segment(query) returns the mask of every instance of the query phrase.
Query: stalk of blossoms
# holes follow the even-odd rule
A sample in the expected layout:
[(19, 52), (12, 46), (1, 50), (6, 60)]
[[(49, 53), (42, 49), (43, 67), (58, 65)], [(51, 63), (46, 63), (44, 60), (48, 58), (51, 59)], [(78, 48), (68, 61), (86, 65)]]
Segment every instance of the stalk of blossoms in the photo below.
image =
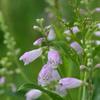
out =
[(84, 80), (85, 82), (88, 78), (88, 86), (87, 87), (88, 97), (86, 97), (86, 88), (84, 85), (83, 90), (83, 95), (82, 100), (87, 100), (85, 99), (92, 100), (93, 90), (93, 85), (92, 81), (93, 69), (94, 69), (93, 66), (93, 59), (92, 54), (93, 50), (91, 45), (91, 41), (87, 41), (86, 44), (85, 53), (86, 51), (87, 64), (88, 74), (85, 70), (84, 76)]

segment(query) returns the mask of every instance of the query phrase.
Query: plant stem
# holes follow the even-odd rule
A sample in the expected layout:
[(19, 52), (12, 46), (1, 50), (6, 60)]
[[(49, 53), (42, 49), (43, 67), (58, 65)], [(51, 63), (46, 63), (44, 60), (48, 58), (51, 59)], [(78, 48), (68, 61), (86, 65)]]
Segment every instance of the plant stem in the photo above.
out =
[[(86, 100), (86, 86), (84, 84), (82, 94), (82, 100)], [(86, 82), (87, 73), (85, 71), (84, 76), (84, 82)]]

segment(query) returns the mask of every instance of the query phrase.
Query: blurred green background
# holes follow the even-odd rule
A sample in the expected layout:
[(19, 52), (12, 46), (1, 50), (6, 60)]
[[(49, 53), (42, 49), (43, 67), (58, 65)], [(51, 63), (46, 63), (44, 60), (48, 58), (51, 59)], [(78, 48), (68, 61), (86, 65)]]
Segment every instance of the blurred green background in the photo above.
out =
[[(23, 52), (28, 51), (34, 48), (36, 47), (32, 46), (33, 42), (36, 38), (40, 36), (41, 35), (37, 32), (33, 30), (33, 26), (35, 23), (35, 19), (38, 18), (42, 18), (40, 17), (46, 18), (45, 8), (49, 6), (47, 2), (45, 2), (45, 0), (0, 0), (0, 10), (2, 11), (4, 18), (4, 20), (7, 26), (8, 26), (8, 30), (14, 37), (17, 43), (16, 47), (20, 48), (21, 50), (19, 57), (20, 57), (21, 54), (23, 54)], [(23, 66), (21, 66), (29, 80), (32, 82), (35, 80), (37, 80), (38, 72), (40, 71), (41, 67), (41, 61), (38, 59), (39, 60), (37, 60), (31, 64), (27, 66), (24, 66), (22, 62), (18, 62)], [(67, 18), (73, 20), (74, 18), (73, 11), (72, 13), (71, 8), (66, 7), (67, 3), (67, 1), (65, 0), (58, 0), (63, 3), (62, 4), (63, 10), (62, 8), (63, 13), (62, 15), (66, 17), (67, 16)], [(12, 96), (12, 95), (7, 92), (6, 94), (0, 95), (0, 100), (22, 100), (25, 98), (23, 97), (19, 97), (15, 95)], [(5, 52), (7, 51), (5, 45), (3, 44), (4, 36), (3, 32), (0, 29), (0, 57), (5, 56)], [(24, 83), (25, 82), (20, 75), (16, 76), (12, 76), (14, 77), (14, 84), (15, 82), (18, 88), (22, 83)], [(92, 7), (94, 8), (100, 6), (100, 0), (94, 0), (91, 4), (91, 9)], [(93, 17), (98, 19), (96, 20), (100, 20), (100, 16), (96, 15)], [(66, 16), (66, 11), (68, 11), (69, 15), (67, 15)], [(99, 87), (97, 91), (100, 91), (100, 87)], [(96, 79), (99, 80), (100, 80), (100, 78)], [(50, 99), (45, 99), (47, 100), (49, 100)], [(39, 61), (40, 61), (40, 63), (38, 63)], [(43, 100), (45, 100), (44, 99), (40, 99)], [(10, 94), (10, 99), (9, 97)], [(97, 100), (99, 100), (98, 98)], [(50, 0), (47, 0), (48, 1)], [(52, 1), (54, 0), (51, 0)], [(14, 65), (13, 66), (14, 68)]]

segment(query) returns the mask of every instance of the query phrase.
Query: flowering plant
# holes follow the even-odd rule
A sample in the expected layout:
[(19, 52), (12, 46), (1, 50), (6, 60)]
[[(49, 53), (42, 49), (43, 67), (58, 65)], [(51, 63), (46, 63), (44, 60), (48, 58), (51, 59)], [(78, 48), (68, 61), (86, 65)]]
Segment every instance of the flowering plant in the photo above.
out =
[[(15, 72), (20, 75), (24, 78), (25, 82), (25, 84), (21, 85), (17, 90), (16, 87), (12, 86), (13, 88), (14, 94), (21, 95), (21, 94), (25, 96), (26, 100), (32, 100), (41, 99), (45, 94), (48, 99), (57, 100), (99, 100), (98, 93), (99, 89), (97, 89), (96, 84), (96, 78), (98, 77), (96, 73), (100, 67), (100, 59), (99, 61), (100, 53), (99, 54), (100, 46), (100, 20), (99, 22), (97, 18), (93, 19), (93, 15), (100, 13), (100, 8), (98, 7), (91, 9), (89, 0), (73, 0), (67, 1), (67, 2), (66, 6), (69, 8), (73, 15), (71, 16), (65, 8), (65, 2), (62, 0), (63, 1), (57, 0), (46, 0), (49, 6), (45, 9), (47, 17), (43, 18), (36, 19), (36, 23), (33, 27), (36, 33), (39, 33), (39, 37), (32, 43), (35, 49), (30, 50), (24, 53), (19, 57), (19, 61), (23, 62), (25, 66), (27, 66), (33, 62), (37, 61), (42, 64), (40, 64), (41, 69), (39, 71), (37, 77), (37, 79), (33, 81), (30, 81), (27, 76), (23, 71), (22, 68), (19, 63), (17, 57), (19, 54), (19, 49), (16, 49), (15, 46), (16, 43), (13, 37), (11, 39), (10, 33), (5, 29), (7, 29), (4, 24), (5, 23), (1, 21), (1, 25), (2, 29), (5, 33), (5, 39), (4, 43), (5, 43), (7, 47), (9, 52), (7, 53), (6, 62), (4, 62), (5, 60), (0, 59), (0, 63), (3, 67), (6, 66), (12, 66), (14, 61), (15, 66), (17, 67), (13, 70), (20, 69)], [(5, 85), (6, 78), (2, 75), (0, 75), (0, 85), (1, 87), (4, 83)], [(9, 64), (8, 60), (10, 56), (12, 59)], [(35, 70), (38, 66), (34, 69), (33, 74)], [(15, 73), (12, 70), (13, 74), (10, 75), (12, 75)], [(70, 15), (70, 19), (69, 17), (68, 15)]]
[[(59, 14), (57, 15), (56, 20), (59, 21), (57, 24), (53, 24), (46, 26), (45, 27), (45, 22), (43, 18), (39, 19), (35, 19), (38, 25), (33, 26), (34, 30), (38, 31), (41, 33), (41, 37), (38, 38), (33, 44), (33, 45), (38, 47), (39, 48), (25, 53), (19, 58), (24, 62), (25, 65), (30, 63), (40, 57), (41, 57), (43, 66), (40, 71), (38, 75), (37, 81), (37, 85), (35, 85), (35, 87), (33, 83), (33, 92), (32, 93), (30, 89), (26, 95), (27, 99), (29, 97), (35, 99), (35, 96), (31, 96), (37, 94), (37, 98), (41, 96), (43, 92), (48, 94), (53, 100), (66, 100), (70, 95), (70, 99), (73, 100), (72, 95), (71, 97), (70, 91), (74, 90), (74, 88), (78, 88), (79, 92), (78, 97), (77, 95), (77, 100), (92, 100), (94, 92), (93, 78), (93, 74), (95, 70), (95, 69), (99, 68), (99, 64), (96, 65), (96, 63), (99, 63), (95, 57), (99, 55), (98, 54), (94, 54), (96, 49), (99, 44), (95, 38), (93, 37), (99, 37), (100, 33), (100, 27), (99, 22), (93, 21), (95, 22), (93, 22), (91, 17), (87, 16), (82, 18), (80, 13), (77, 12), (79, 12), (79, 8), (78, 7), (74, 13), (78, 14), (76, 19), (73, 23), (66, 21), (63, 20)], [(76, 77), (71, 73), (71, 69), (75, 70), (75, 66), (76, 67), (78, 76)], [(58, 0), (55, 0), (55, 5), (58, 7)], [(88, 5), (88, 2), (84, 2), (84, 4)], [(85, 12), (81, 14), (85, 15), (87, 13)], [(56, 10), (58, 11), (61, 10), (57, 8)], [(37, 91), (40, 91), (39, 96)], [(74, 65), (73, 69), (70, 67)], [(92, 11), (90, 15), (94, 13)], [(34, 89), (38, 89), (35, 92)], [(20, 91), (23, 88), (21, 87)], [(32, 99), (28, 99), (26, 100), (30, 100)], [(67, 73), (70, 72), (69, 74)]]

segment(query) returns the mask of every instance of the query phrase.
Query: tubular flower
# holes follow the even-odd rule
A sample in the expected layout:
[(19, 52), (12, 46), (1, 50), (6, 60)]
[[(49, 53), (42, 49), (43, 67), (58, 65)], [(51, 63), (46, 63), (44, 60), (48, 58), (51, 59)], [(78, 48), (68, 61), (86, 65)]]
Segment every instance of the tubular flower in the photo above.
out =
[(56, 71), (58, 70), (54, 70), (51, 66), (53, 66), (49, 64), (45, 64), (41, 70), (38, 77), (38, 84), (42, 86), (48, 86), (46, 85), (50, 84), (50, 82), (59, 80), (60, 78), (60, 76), (58, 72)]
[(74, 49), (77, 53), (77, 54), (81, 54), (83, 51), (82, 47), (76, 42), (72, 42), (70, 45), (70, 47)]
[(56, 36), (56, 35), (53, 28), (51, 28), (48, 34), (47, 39), (50, 41), (55, 40)]
[(33, 45), (38, 46), (39, 45), (40, 46), (45, 39), (46, 38), (40, 38), (36, 40), (33, 44)]
[(35, 89), (33, 89), (29, 90), (26, 94), (26, 100), (35, 100), (41, 96), (42, 94), (43, 93), (39, 90)]
[(59, 52), (53, 49), (49, 51), (48, 54), (48, 63), (52, 64), (55, 69), (59, 63), (60, 65), (62, 63)]
[(20, 61), (21, 59), (24, 63), (24, 65), (26, 65), (37, 59), (39, 57), (40, 57), (43, 51), (42, 52), (42, 48), (38, 48), (40, 49), (34, 49), (36, 50), (29, 51), (23, 54), (20, 58)]
[(56, 89), (57, 93), (63, 96), (62, 94), (63, 92), (65, 96), (67, 93), (66, 93), (68, 89), (76, 88), (81, 86), (83, 83), (81, 80), (74, 78), (62, 78), (64, 79), (60, 79), (58, 85), (57, 84)]

